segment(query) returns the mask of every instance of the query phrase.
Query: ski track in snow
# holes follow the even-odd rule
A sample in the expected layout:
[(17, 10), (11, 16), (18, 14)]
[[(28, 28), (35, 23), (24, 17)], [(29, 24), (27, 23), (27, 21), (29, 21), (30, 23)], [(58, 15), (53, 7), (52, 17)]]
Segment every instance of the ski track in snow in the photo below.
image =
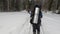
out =
[[(32, 29), (32, 25), (29, 23), (30, 19), (30, 15), (24, 10), (25, 11), (17, 12), (0, 12), (0, 34), (33, 34)], [(41, 34), (60, 34), (60, 15), (55, 14), (51, 13), (45, 14), (47, 13), (43, 13), (42, 23), (41, 30)]]

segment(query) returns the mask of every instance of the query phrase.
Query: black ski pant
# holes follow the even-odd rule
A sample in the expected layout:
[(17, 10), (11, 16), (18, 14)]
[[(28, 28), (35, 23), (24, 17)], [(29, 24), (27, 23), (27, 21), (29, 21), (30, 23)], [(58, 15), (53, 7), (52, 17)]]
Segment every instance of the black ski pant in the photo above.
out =
[(37, 32), (40, 32), (40, 24), (34, 24), (32, 25), (33, 27), (33, 32), (36, 32), (37, 29)]

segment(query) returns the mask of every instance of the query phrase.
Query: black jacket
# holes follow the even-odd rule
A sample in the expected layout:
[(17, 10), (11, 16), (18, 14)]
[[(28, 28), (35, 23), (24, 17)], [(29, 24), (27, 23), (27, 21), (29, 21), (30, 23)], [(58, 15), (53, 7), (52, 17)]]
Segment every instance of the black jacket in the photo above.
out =
[(35, 5), (34, 8), (33, 12), (32, 10), (31, 12), (31, 16), (30, 16), (32, 19), (30, 21), (31, 24), (36, 24), (34, 23), (33, 22), (34, 17), (35, 13), (35, 9), (37, 7), (39, 7), (40, 11), (39, 9), (38, 21), (37, 24), (41, 24), (42, 13), (41, 10), (41, 6)]

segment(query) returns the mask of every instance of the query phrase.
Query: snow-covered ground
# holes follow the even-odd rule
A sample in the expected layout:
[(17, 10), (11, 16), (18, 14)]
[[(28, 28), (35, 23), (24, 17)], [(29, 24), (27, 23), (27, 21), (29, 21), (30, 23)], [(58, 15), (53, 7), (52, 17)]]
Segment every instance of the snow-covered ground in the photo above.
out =
[(44, 30), (44, 34), (60, 34), (60, 14), (49, 13), (48, 11), (48, 13), (44, 13), (43, 16), (42, 22), (42, 26)]
[[(30, 15), (24, 10), (25, 11), (17, 12), (0, 12), (0, 34), (32, 34), (32, 27), (30, 23), (29, 24), (30, 19)], [(41, 29), (41, 34), (60, 34), (60, 15), (55, 14), (53, 13), (49, 13), (51, 12), (45, 13), (43, 12), (42, 24)]]

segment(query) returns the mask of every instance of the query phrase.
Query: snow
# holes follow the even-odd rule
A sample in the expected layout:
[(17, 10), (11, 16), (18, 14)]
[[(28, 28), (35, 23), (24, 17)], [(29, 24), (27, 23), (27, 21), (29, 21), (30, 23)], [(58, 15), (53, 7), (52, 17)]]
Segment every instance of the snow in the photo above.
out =
[(60, 34), (60, 15), (52, 13), (46, 13), (48, 14), (45, 13), (43, 14), (44, 16), (42, 20), (42, 26), (44, 29), (44, 34)]
[[(17, 12), (0, 12), (0, 34), (33, 34), (32, 30), (32, 26), (29, 21), (30, 21), (30, 14), (28, 13), (24, 10), (25, 11)], [(41, 34), (60, 34), (60, 14), (56, 14), (48, 12), (48, 13), (43, 12), (42, 24), (41, 29)]]
[[(17, 34), (19, 30), (21, 30), (22, 28), (21, 26), (22, 26), (22, 24), (24, 24), (27, 18), (28, 19), (29, 18), (29, 14), (26, 13), (25, 12), (0, 12), (0, 34)], [(21, 28), (21, 29), (20, 28)], [(19, 30), (18, 29), (19, 29)]]

